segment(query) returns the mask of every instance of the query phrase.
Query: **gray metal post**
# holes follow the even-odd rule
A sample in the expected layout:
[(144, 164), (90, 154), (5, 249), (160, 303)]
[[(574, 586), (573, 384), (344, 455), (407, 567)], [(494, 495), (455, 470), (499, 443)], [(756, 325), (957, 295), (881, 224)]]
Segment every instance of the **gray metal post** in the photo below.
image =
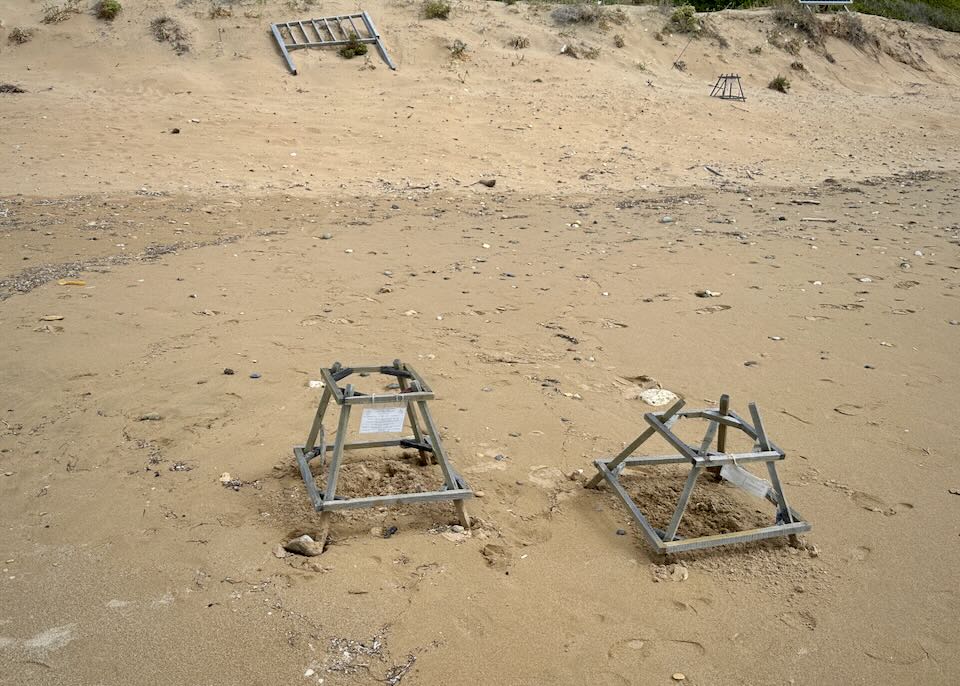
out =
[(684, 487), (674, 513), (666, 530), (663, 540), (666, 542), (673, 541), (691, 495), (697, 479), (703, 468), (699, 466), (693, 466)]
[(272, 24), (271, 27), (272, 32), (285, 60), (292, 75), (297, 75), (297, 70), (293, 63), (288, 51), (284, 40), (276, 24)]
[[(322, 425), (322, 421), (326, 411), (332, 393), (330, 389), (325, 385), (312, 426), (304, 447), (304, 452), (308, 453), (312, 452), (319, 432)], [(321, 460), (325, 457), (320, 453)]]
[[(327, 479), (324, 491), (324, 504), (334, 501), (339, 470), (344, 450), (344, 445), (349, 427), (349, 419), (352, 407), (348, 404), (343, 404), (341, 408), (341, 412)], [(347, 385), (344, 396), (350, 398), (353, 394), (353, 385)]]

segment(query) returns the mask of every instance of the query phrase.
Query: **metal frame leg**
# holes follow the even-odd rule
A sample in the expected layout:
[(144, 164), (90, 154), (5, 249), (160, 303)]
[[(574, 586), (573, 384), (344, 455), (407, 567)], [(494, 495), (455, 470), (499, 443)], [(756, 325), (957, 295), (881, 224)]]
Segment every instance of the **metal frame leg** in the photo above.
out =
[[(454, 490), (459, 488), (455, 474), (449, 464), (445, 450), (442, 445), (438, 431), (426, 402), (422, 400), (416, 403), (424, 421), (434, 452), (434, 456), (437, 460), (443, 474), (447, 489)], [(463, 500), (455, 500), (455, 507), (462, 524), (466, 529), (470, 529), (470, 519)]]
[(697, 480), (703, 468), (699, 466), (693, 466), (688, 477), (674, 513), (663, 537), (664, 542), (669, 542), (674, 540), (680, 523)]
[[(322, 421), (329, 403), (332, 393), (330, 389), (325, 385), (312, 426), (304, 447), (304, 453), (312, 453), (318, 434), (322, 427)], [(324, 459), (323, 450), (319, 455), (322, 461)]]
[[(423, 443), (423, 435), (416, 415), (416, 411), (412, 403), (406, 403), (407, 416), (410, 423), (415, 438), (418, 443)], [(417, 449), (419, 456), (421, 465), (427, 466), (436, 463), (436, 458), (430, 453), (426, 451)], [(399, 376), (398, 380), (401, 392), (406, 392), (409, 387), (407, 379)]]
[[(717, 435), (717, 451), (721, 453), (725, 452), (727, 430), (727, 426), (723, 424), (719, 424)], [(730, 398), (728, 394), (722, 394), (720, 398), (718, 410), (721, 415), (726, 416), (729, 410), (729, 404)], [(713, 477), (716, 482), (722, 481), (721, 472), (722, 467), (710, 467), (707, 470)]]
[[(326, 483), (324, 488), (323, 497), (324, 505), (335, 500), (336, 488), (340, 465), (342, 460), (351, 411), (351, 405), (345, 404), (341, 406), (341, 411)], [(347, 386), (345, 397), (353, 396), (353, 386)]]
[(292, 75), (297, 75), (297, 70), (288, 51), (284, 40), (276, 24), (272, 24), (271, 29), (280, 50), (288, 66), (288, 68)]

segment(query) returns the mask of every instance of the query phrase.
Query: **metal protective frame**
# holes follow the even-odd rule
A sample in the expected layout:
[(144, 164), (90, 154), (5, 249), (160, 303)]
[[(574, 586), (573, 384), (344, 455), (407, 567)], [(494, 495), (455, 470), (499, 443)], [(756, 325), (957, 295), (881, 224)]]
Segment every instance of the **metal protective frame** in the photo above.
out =
[[(624, 503), (651, 546), (661, 555), (789, 535), (794, 542), (796, 535), (809, 531), (813, 526), (788, 504), (776, 468), (776, 462), (785, 459), (785, 453), (768, 438), (755, 403), (748, 404), (753, 425), (729, 409), (729, 396), (723, 395), (717, 408), (683, 411), (684, 401), (679, 400), (665, 412), (644, 414), (644, 419), (650, 426), (614, 458), (594, 460), (598, 473), (586, 484), (586, 488), (597, 488), (604, 480)], [(677, 531), (698, 478), (705, 472), (711, 473), (716, 480), (720, 480), (720, 470), (724, 465), (765, 461), (771, 482), (765, 497), (777, 507), (776, 519), (771, 526), (735, 532), (683, 539), (677, 536)], [(628, 467), (686, 463), (691, 463), (691, 470), (667, 529), (662, 531), (653, 527), (619, 481), (620, 475)], [(708, 420), (709, 424), (700, 447), (689, 445), (672, 432), (671, 427), (682, 418), (699, 418)], [(677, 454), (650, 456), (632, 456), (637, 448), (655, 435), (659, 435), (677, 450)], [(740, 429), (755, 442), (754, 450), (746, 453), (725, 453), (728, 428)], [(716, 437), (717, 451), (710, 450)]]
[[(396, 66), (389, 56), (372, 19), (365, 10), (359, 13), (275, 23), (270, 25), (272, 33), (292, 75), (298, 74), (289, 52), (298, 49), (348, 45), (351, 41), (351, 34), (356, 36), (358, 41), (365, 44), (375, 44), (383, 60), (392, 70), (396, 70)], [(344, 23), (348, 24), (349, 30), (344, 27)], [(356, 20), (363, 25), (358, 27)]]
[(742, 88), (741, 79), (738, 74), (721, 74), (713, 87), (710, 95), (721, 99), (736, 100), (746, 102), (746, 97)]
[[(474, 495), (467, 483), (453, 468), (442, 445), (437, 428), (426, 402), (435, 398), (431, 388), (410, 365), (395, 360), (392, 365), (344, 367), (338, 362), (328, 369), (321, 370), (324, 387), (313, 423), (304, 445), (294, 447), (294, 453), (311, 502), (315, 510), (321, 513), (321, 527), (325, 537), (331, 512), (345, 509), (374, 507), (416, 502), (453, 500), (462, 526), (469, 528), (470, 521), (463, 501)], [(345, 450), (394, 447), (417, 449), (423, 464), (439, 464), (443, 477), (443, 483), (439, 490), (423, 492), (352, 498), (337, 495), (337, 482)], [(413, 435), (389, 440), (346, 442), (351, 412), (357, 405), (403, 404)], [(368, 394), (358, 391), (350, 384), (341, 389), (338, 382), (353, 374), (366, 374), (375, 373), (395, 377), (399, 385), (399, 393)], [(323, 420), (332, 399), (340, 411), (333, 443), (327, 443)], [(321, 491), (310, 469), (310, 462), (318, 459), (323, 467), (328, 451), (331, 455), (325, 483)]]

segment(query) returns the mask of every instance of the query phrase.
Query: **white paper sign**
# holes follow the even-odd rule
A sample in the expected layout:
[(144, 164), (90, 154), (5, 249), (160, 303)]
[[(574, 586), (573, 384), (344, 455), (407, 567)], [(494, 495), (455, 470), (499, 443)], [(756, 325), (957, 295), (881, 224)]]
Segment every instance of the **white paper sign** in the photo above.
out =
[(361, 417), (359, 434), (380, 433), (393, 433), (402, 432), (407, 410), (403, 407), (391, 407), (389, 408), (364, 408)]

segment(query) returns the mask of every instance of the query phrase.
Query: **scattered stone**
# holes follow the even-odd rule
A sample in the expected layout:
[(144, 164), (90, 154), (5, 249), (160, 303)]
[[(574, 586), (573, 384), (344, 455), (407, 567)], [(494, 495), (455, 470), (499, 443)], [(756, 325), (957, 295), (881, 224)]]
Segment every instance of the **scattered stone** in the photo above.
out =
[(768, 336), (769, 339), (773, 341), (783, 341), (784, 339), (783, 337), (777, 336)]
[(391, 526), (383, 530), (383, 538), (389, 538), (398, 532), (398, 528), (395, 526)]
[(323, 546), (319, 542), (315, 541), (308, 535), (304, 534), (287, 542), (283, 547), (288, 552), (309, 557), (314, 557), (323, 553)]
[(873, 279), (870, 277), (864, 276), (866, 277), (859, 277), (857, 280), (862, 283), (872, 283)]
[(654, 582), (665, 582), (669, 581), (676, 582), (681, 582), (688, 579), (689, 573), (686, 567), (681, 563), (664, 565), (651, 564), (650, 568), (652, 573)]
[(232, 477), (229, 472), (225, 472), (221, 474), (219, 480), (221, 484), (226, 484), (232, 481)]
[(283, 545), (277, 544), (273, 551), (274, 556), (279, 559), (283, 559), (289, 556), (289, 553), (285, 549)]
[(482, 179), (477, 182), (484, 186), (489, 188), (493, 188), (496, 184), (496, 179)]
[(223, 373), (225, 375), (234, 375), (235, 371), (231, 368), (224, 368)]
[(482, 498), (485, 496), (485, 492), (481, 490), (477, 490), (479, 491), (474, 491), (474, 496), (477, 498)]
[(651, 388), (643, 391), (639, 394), (639, 398), (644, 402), (649, 405), (656, 407), (667, 405), (674, 403), (678, 400), (678, 396), (674, 393), (668, 390), (659, 388)]
[(139, 417), (139, 421), (158, 421), (162, 420), (162, 416), (158, 413), (154, 412), (150, 412), (142, 415)]
[(706, 289), (700, 290), (694, 292), (697, 297), (703, 298), (718, 297), (723, 294), (720, 292), (714, 292)]
[[(948, 489), (948, 493), (955, 495), (960, 495), (960, 489)], [(6, 473), (7, 476), (11, 473)]]
[(687, 678), (686, 677), (682, 672), (677, 672), (672, 675), (672, 679), (675, 681), (683, 681)]
[(170, 131), (171, 134), (178, 134), (180, 133), (180, 129), (178, 128), (172, 128)]
[(258, 372), (254, 372), (250, 373), (249, 378), (253, 379), (257, 379), (261, 378), (261, 374)]
[(59, 321), (64, 319), (64, 315), (45, 315), (41, 317), (40, 316), (39, 321)]
[(744, 366), (750, 367), (754, 367), (759, 365), (759, 362), (754, 360), (749, 360), (744, 362)]
[(465, 530), (463, 526), (461, 525), (454, 525), (450, 527), (450, 530), (455, 533), (463, 533)]
[(663, 224), (667, 224), (674, 223), (674, 218), (670, 216), (662, 216), (660, 220), (659, 221)]
[(960, 325), (960, 320), (956, 320), (954, 319), (947, 322), (951, 325), (956, 326)]
[(331, 233), (324, 233), (320, 236), (322, 240), (329, 240), (333, 237)]
[(625, 536), (626, 534), (626, 530), (621, 528), (616, 530), (616, 535), (621, 536)]

